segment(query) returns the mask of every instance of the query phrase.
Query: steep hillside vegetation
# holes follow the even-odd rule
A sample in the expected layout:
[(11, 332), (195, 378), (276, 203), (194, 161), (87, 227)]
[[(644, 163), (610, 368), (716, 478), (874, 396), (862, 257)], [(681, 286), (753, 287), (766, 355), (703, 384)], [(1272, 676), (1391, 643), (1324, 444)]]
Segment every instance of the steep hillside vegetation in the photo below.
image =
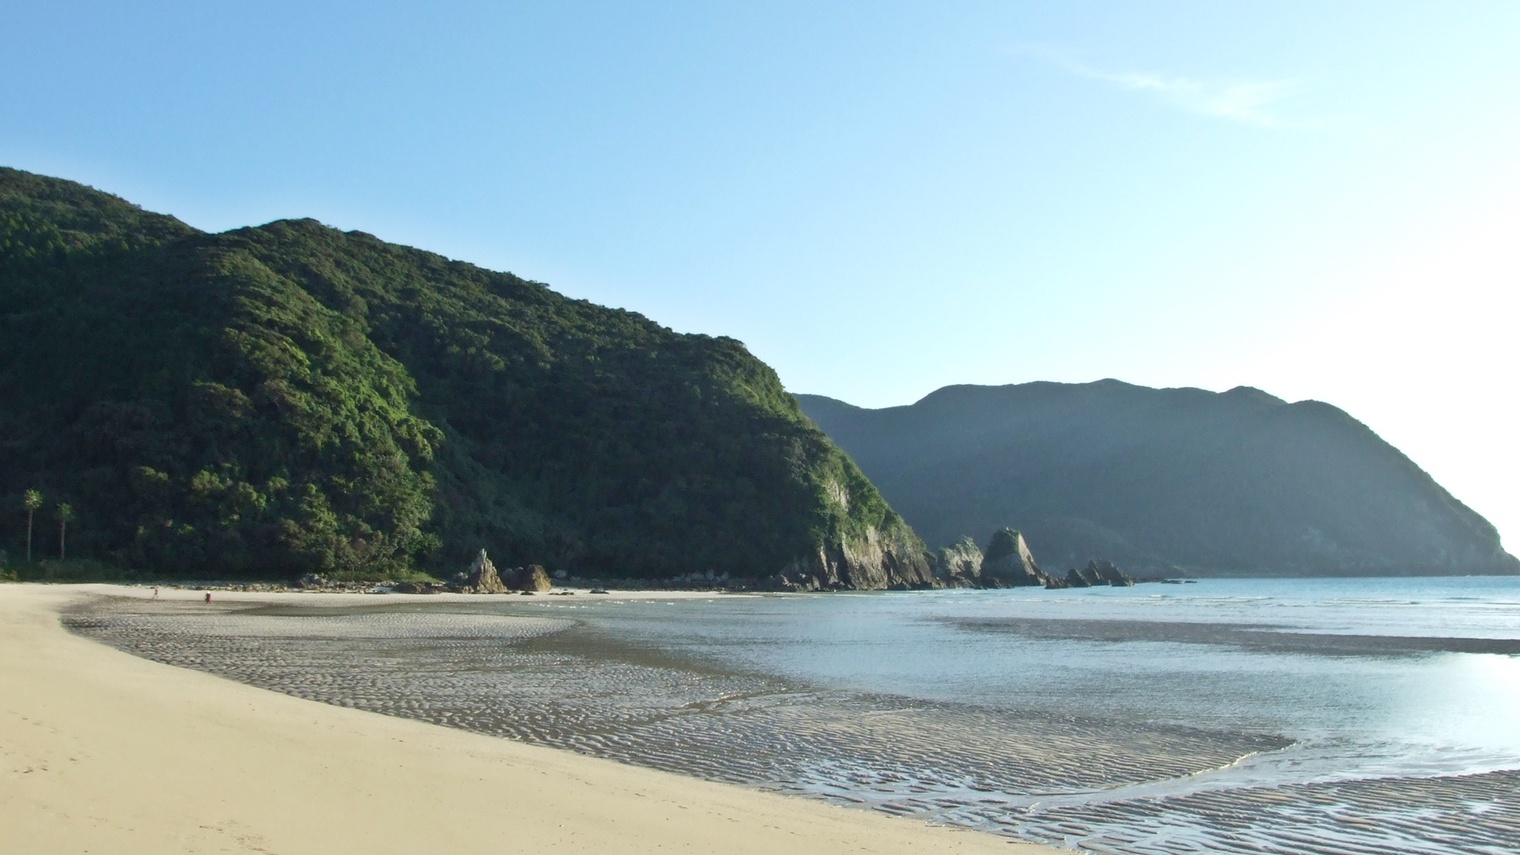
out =
[(417, 567), (442, 573), (463, 569), (482, 546), (503, 563), (534, 563), (604, 577), (663, 577), (712, 571), (750, 579), (810, 579), (823, 586), (876, 587), (927, 583), (922, 545), (847, 457), (804, 417), (771, 370), (731, 339), (676, 334), (638, 315), (565, 298), (543, 285), (300, 219), (213, 235), (70, 182), (0, 168), (0, 493), (6, 497), (5, 547), (15, 556), (23, 536), (22, 492), (32, 488), (75, 509), (68, 552), (169, 574), (193, 576), (291, 576), (312, 571), (376, 577)]
[(1037, 383), (999, 387), (957, 386), (939, 389), (914, 405), (869, 411), (824, 397), (799, 396), (805, 411), (851, 455), (911, 524), (934, 546), (1011, 524), (1023, 530), (1040, 562), (1057, 571), (1104, 556), (1131, 570), (1153, 573), (1307, 574), (1510, 573), (1520, 565), (1502, 549), (1495, 529), (1364, 425), (1331, 405), (1310, 401), (1290, 404), (1257, 390), (1148, 389), (1110, 380), (1080, 385)]

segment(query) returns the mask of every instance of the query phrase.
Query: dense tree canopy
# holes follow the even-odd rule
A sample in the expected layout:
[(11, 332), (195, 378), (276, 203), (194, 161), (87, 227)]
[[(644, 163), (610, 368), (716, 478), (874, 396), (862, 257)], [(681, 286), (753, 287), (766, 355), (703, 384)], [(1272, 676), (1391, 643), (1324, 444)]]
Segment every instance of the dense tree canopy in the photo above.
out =
[(211, 235), (78, 184), (0, 169), (0, 486), (17, 497), (33, 485), (79, 509), (69, 532), (69, 552), (186, 575), (288, 576), (314, 570), (374, 577), (413, 568), (457, 570), (483, 545), (501, 559), (606, 576), (662, 576), (711, 570), (758, 578), (822, 547), (877, 531), (917, 542), (851, 461), (806, 419), (771, 370), (731, 339), (676, 334), (641, 316), (565, 298), (545, 286), (302, 219)]

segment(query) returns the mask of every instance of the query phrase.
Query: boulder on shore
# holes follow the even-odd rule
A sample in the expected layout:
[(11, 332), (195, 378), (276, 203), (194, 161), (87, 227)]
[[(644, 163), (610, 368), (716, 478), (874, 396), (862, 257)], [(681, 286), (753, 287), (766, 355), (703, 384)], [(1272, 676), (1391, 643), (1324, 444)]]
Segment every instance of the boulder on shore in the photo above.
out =
[(394, 593), (411, 594), (436, 594), (443, 593), (448, 590), (446, 586), (440, 583), (403, 581), (395, 584), (392, 589)]
[(552, 581), (545, 568), (537, 564), (533, 564), (523, 567), (514, 568), (510, 572), (509, 586), (511, 590), (523, 592), (536, 592), (547, 591), (552, 588)]
[(466, 593), (499, 594), (507, 593), (507, 588), (494, 565), (487, 556), (486, 550), (482, 547), (465, 576), (461, 589)]

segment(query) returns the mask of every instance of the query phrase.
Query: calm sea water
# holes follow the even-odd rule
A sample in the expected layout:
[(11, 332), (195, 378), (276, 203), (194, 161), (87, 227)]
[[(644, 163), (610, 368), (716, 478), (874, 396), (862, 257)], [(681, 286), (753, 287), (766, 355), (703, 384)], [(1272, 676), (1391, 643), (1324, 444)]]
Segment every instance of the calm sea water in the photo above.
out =
[(614, 637), (699, 661), (837, 688), (947, 702), (1064, 714), (1073, 712), (1121, 722), (1178, 725), (1282, 735), (1295, 741), (1294, 749), (1264, 755), (1213, 774), (1219, 784), (1306, 782), (1389, 776), (1457, 775), (1520, 768), (1520, 657), (1509, 652), (1457, 652), (1452, 649), (1520, 649), (1520, 577), (1330, 580), (1206, 580), (1193, 584), (1057, 591), (1027, 590), (833, 594), (819, 596), (555, 605), (593, 617), (590, 624)]

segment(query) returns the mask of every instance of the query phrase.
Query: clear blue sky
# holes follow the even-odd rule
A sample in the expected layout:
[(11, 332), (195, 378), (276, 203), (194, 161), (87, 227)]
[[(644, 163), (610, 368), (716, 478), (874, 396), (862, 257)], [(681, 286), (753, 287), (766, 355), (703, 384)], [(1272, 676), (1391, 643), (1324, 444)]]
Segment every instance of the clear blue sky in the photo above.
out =
[(82, 181), (211, 231), (303, 215), (545, 282), (566, 294), (639, 311), (676, 330), (735, 336), (776, 369), (788, 387), (874, 407), (908, 403), (945, 384), (1117, 378), (1149, 386), (1258, 387), (1287, 399), (1326, 399), (1369, 424), (1520, 544), (1520, 452), (1516, 452), (1514, 297), (1520, 278), (1520, 2), (1191, 2), (319, 3), (87, 3), (8, 0), (0, 10), (0, 164)]

